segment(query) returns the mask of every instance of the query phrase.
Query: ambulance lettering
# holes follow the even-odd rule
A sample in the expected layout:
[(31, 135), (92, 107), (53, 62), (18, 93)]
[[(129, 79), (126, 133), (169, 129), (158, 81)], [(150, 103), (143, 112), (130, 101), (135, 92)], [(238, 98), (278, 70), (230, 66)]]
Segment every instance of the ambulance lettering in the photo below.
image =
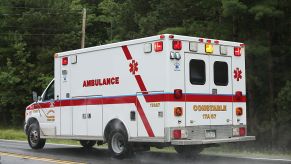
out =
[(83, 87), (91, 87), (95, 86), (110, 85), (115, 85), (119, 84), (119, 77), (109, 77), (111, 78), (96, 79), (88, 80), (84, 80), (83, 83)]

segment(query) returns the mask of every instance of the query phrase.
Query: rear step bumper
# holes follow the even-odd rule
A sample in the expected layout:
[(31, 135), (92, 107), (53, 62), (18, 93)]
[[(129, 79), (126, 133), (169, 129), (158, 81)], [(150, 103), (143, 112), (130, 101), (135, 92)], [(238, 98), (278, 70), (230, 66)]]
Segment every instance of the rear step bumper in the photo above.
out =
[(197, 140), (172, 140), (171, 143), (173, 145), (196, 145), (207, 144), (222, 143), (235, 142), (246, 141), (250, 141), (255, 140), (255, 136), (246, 136), (242, 137), (237, 137), (221, 139), (213, 139)]

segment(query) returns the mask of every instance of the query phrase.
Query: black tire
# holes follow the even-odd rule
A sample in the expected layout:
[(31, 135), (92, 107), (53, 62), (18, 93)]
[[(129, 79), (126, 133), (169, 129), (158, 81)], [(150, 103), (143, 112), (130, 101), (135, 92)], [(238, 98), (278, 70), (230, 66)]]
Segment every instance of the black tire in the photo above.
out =
[(180, 146), (174, 146), (175, 149), (177, 153), (178, 153), (186, 157), (194, 157), (202, 151), (203, 149), (202, 147), (194, 146), (182, 146), (178, 145)]
[(46, 140), (45, 139), (41, 139), (40, 136), (40, 129), (38, 124), (34, 123), (33, 123), (29, 126), (28, 130), (28, 134), (27, 137), (29, 145), (32, 149), (42, 149), (44, 146), (46, 142)]
[(123, 159), (123, 158), (131, 156), (133, 153), (131, 144), (128, 141), (128, 137), (126, 132), (124, 131), (126, 130), (118, 129), (114, 129), (116, 130), (112, 130), (109, 135), (108, 146), (108, 148), (110, 152), (114, 158)]
[(80, 140), (80, 144), (84, 147), (83, 148), (89, 149), (93, 147), (96, 143), (96, 141), (92, 140)]

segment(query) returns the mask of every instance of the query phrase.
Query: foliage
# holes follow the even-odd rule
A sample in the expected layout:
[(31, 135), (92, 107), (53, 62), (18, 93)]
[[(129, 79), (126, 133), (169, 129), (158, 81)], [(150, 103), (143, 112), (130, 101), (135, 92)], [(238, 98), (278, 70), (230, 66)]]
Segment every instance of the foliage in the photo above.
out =
[(173, 0), (68, 0), (64, 1), (46, 0), (35, 1), (31, 0), (1, 0), (0, 5), (0, 90), (0, 125), (12, 125), (19, 126), (23, 120), (24, 107), (29, 104), (32, 90), (41, 92), (53, 76), (53, 53), (80, 48), (80, 43), (82, 15), (82, 8), (87, 8), (86, 39), (86, 46), (91, 46), (165, 33), (171, 33), (194, 36), (238, 41), (246, 43), (247, 86), (248, 92), (248, 118), (250, 134), (257, 136), (256, 145), (267, 148), (274, 148), (291, 149), (290, 129), (291, 123), (290, 97), (291, 89), (291, 71), (290, 67), (291, 59), (291, 32), (290, 13), (291, 1), (287, 0), (183, 0), (179, 1)]

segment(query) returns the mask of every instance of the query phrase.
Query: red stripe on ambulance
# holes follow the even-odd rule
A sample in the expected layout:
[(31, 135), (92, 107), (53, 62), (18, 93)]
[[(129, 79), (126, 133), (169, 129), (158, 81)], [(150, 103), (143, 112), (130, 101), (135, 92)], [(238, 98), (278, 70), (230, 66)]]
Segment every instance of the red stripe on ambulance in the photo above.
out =
[[(151, 127), (146, 116), (142, 107), (137, 97), (136, 98), (136, 102), (135, 104), (137, 108), (137, 110), (140, 116), (146, 130), (150, 138), (155, 136)], [(146, 92), (145, 95), (147, 90), (142, 79), (140, 75), (134, 75), (140, 89), (142, 92)], [(132, 56), (127, 46), (126, 45), (121, 47), (124, 53), (127, 60), (132, 60)], [(133, 74), (135, 74), (135, 71), (137, 71), (137, 67), (136, 70), (130, 70), (130, 71), (134, 71)], [(136, 64), (136, 67), (138, 64), (133, 61), (133, 64)]]

